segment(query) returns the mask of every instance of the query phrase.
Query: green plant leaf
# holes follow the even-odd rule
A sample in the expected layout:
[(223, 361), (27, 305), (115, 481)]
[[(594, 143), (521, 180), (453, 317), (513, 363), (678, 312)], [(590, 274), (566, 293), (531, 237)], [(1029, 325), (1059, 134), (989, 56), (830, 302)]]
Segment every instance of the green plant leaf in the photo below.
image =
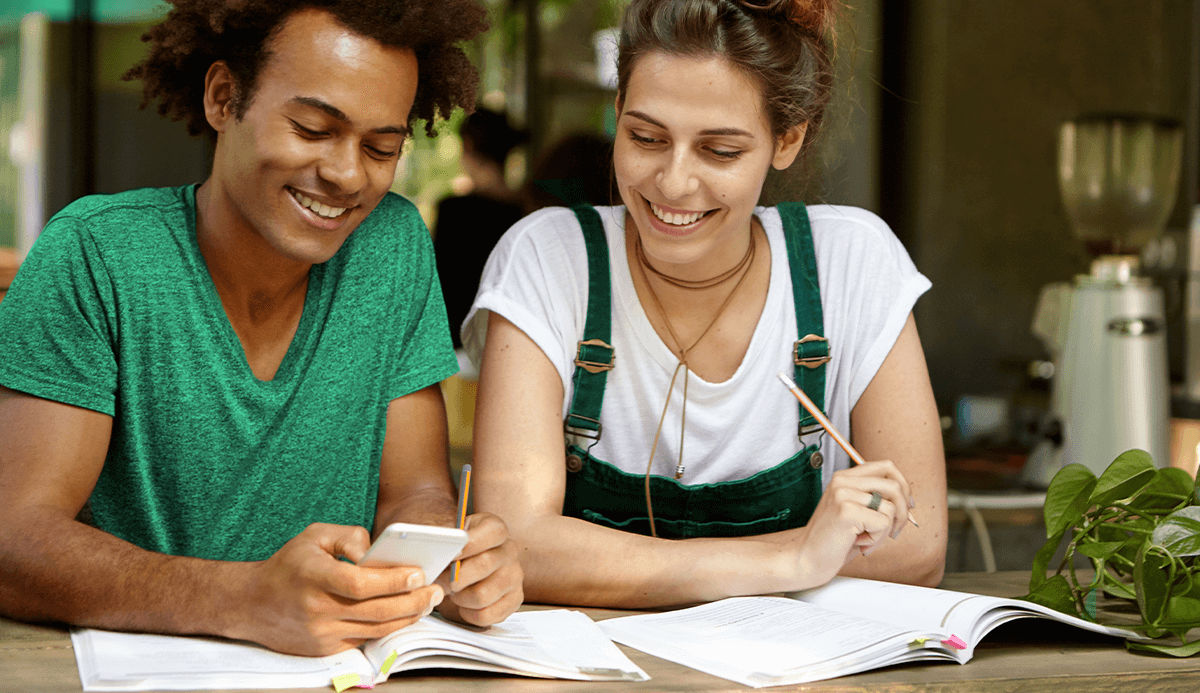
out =
[(1052, 537), (1063, 532), (1072, 525), (1078, 522), (1083, 513), (1089, 506), (1088, 501), (1097, 482), (1095, 475), (1087, 468), (1080, 464), (1072, 464), (1064, 467), (1055, 475), (1049, 486), (1044, 507), (1044, 515), (1047, 537)]
[(1047, 579), (1047, 572), (1049, 564), (1062, 541), (1065, 532), (1060, 531), (1045, 542), (1035, 555), (1031, 570), (1030, 591), (1034, 593)]
[(1200, 653), (1200, 639), (1183, 645), (1176, 646), (1139, 641), (1127, 640), (1125, 645), (1129, 651), (1142, 651), (1149, 652), (1182, 658), (1186, 657), (1190, 657)]
[(1106, 469), (1099, 478), (1087, 505), (1107, 506), (1116, 501), (1128, 498), (1151, 482), (1155, 475), (1155, 470), (1151, 456), (1143, 450), (1133, 449), (1120, 454)]
[(1187, 506), (1169, 515), (1156, 527), (1151, 536), (1151, 543), (1162, 547), (1172, 555), (1178, 557), (1196, 556), (1200, 554), (1200, 506)]
[(1054, 575), (1048, 579), (1044, 580), (1040, 586), (1020, 599), (1042, 605), (1063, 613), (1080, 616), (1071, 588), (1064, 575)]
[(1086, 543), (1082, 542), (1076, 546), (1076, 551), (1094, 560), (1106, 560), (1124, 546), (1128, 542), (1124, 541), (1112, 541), (1110, 542), (1090, 542)]
[(1168, 600), (1170, 587), (1166, 568), (1171, 562), (1171, 558), (1162, 554), (1163, 549), (1150, 542), (1145, 542), (1138, 553), (1133, 575), (1137, 601), (1144, 622), (1151, 626), (1160, 626)]
[(1194, 482), (1190, 475), (1181, 469), (1168, 467), (1156, 471), (1153, 479), (1146, 485), (1132, 502), (1130, 506), (1142, 512), (1153, 513), (1161, 513), (1170, 511), (1191, 498)]
[(1133, 588), (1129, 585), (1114, 578), (1110, 579), (1106, 579), (1102, 586), (1104, 592), (1114, 597), (1136, 601), (1136, 594)]
[(1169, 599), (1163, 622), (1163, 626), (1182, 625), (1189, 625), (1193, 627), (1200, 624), (1200, 599), (1193, 598), (1188, 596), (1174, 596)]

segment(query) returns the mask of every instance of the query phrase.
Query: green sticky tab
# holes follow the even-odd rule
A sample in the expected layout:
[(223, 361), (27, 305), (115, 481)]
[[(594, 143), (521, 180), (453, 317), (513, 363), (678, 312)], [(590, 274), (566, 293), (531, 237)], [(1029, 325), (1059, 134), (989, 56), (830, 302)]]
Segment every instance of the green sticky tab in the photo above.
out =
[(355, 686), (360, 683), (360, 676), (356, 673), (349, 673), (337, 676), (331, 679), (337, 693), (341, 693), (347, 689)]
[(930, 638), (917, 638), (909, 642), (909, 647), (922, 647)]
[(386, 677), (389, 673), (391, 667), (399, 655), (394, 649), (384, 662), (380, 672), (381, 676)]
[(1084, 616), (1087, 620), (1095, 622), (1097, 618), (1097, 601), (1098, 589), (1093, 589), (1088, 592), (1084, 599)]

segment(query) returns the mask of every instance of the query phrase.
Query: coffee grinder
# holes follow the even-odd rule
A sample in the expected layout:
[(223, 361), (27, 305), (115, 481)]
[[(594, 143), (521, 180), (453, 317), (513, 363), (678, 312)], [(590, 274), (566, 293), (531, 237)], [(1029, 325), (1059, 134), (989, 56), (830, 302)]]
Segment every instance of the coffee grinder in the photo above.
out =
[(1160, 235), (1175, 200), (1182, 159), (1183, 129), (1177, 121), (1144, 116), (1103, 114), (1085, 116), (1061, 125), (1058, 144), (1058, 177), (1061, 195), (1076, 234), (1094, 255), (1090, 272), (1043, 288), (1035, 314), (1032, 331), (1045, 343), (1054, 366), (1050, 410), (1042, 426), (1044, 437), (1031, 452), (1021, 479), (1029, 486), (1045, 487), (1061, 466), (1079, 462), (1099, 475), (1121, 452), (1138, 447), (1149, 452), (1158, 466), (1168, 466), (1170, 404), (1163, 291), (1139, 273), (1139, 249)]

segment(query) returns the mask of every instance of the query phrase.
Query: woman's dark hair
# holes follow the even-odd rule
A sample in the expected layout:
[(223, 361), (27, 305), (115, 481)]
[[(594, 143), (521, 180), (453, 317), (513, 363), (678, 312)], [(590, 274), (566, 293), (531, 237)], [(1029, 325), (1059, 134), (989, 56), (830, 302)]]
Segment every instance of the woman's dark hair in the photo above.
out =
[(477, 107), (474, 112), (465, 118), (460, 129), (460, 135), (466, 148), (503, 169), (508, 156), (512, 149), (526, 141), (527, 137), (524, 131), (514, 128), (510, 125), (505, 114), (482, 107)]
[(232, 106), (235, 117), (243, 117), (255, 94), (257, 77), (271, 55), (271, 41), (288, 16), (300, 9), (315, 8), (330, 12), (344, 27), (387, 46), (409, 48), (415, 52), (418, 64), (418, 85), (408, 124), (410, 131), (416, 120), (424, 120), (427, 134), (434, 135), (435, 118), (447, 118), (456, 106), (470, 110), (476, 101), (477, 72), (457, 44), (472, 38), (487, 28), (486, 10), (472, 0), (164, 0), (174, 6), (163, 21), (150, 29), (141, 39), (152, 44), (148, 57), (128, 71), (122, 79), (145, 81), (142, 108), (157, 100), (159, 113), (173, 120), (184, 120), (190, 134), (215, 133), (205, 119), (203, 100), (206, 73), (213, 62), (225, 60), (234, 78), (237, 88)]
[(762, 91), (764, 111), (773, 134), (778, 137), (797, 124), (808, 123), (805, 139), (806, 149), (817, 133), (832, 89), (832, 52), (827, 37), (831, 37), (835, 11), (832, 0), (633, 0), (625, 11), (618, 51), (618, 95), (623, 98), (634, 66), (641, 56), (653, 52), (685, 56), (722, 56), (757, 81)]

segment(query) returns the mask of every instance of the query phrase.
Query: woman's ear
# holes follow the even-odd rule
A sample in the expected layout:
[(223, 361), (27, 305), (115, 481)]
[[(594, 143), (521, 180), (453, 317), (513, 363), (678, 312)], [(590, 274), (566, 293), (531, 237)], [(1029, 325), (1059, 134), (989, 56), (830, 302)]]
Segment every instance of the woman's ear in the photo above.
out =
[(783, 170), (789, 167), (794, 161), (803, 145), (808, 123), (805, 122), (790, 128), (781, 136), (777, 139), (775, 153), (771, 165), (778, 170)]
[(219, 133), (223, 132), (231, 118), (235, 117), (232, 106), (236, 88), (232, 74), (224, 61), (216, 61), (210, 67), (205, 75), (204, 106), (206, 119), (210, 126)]

